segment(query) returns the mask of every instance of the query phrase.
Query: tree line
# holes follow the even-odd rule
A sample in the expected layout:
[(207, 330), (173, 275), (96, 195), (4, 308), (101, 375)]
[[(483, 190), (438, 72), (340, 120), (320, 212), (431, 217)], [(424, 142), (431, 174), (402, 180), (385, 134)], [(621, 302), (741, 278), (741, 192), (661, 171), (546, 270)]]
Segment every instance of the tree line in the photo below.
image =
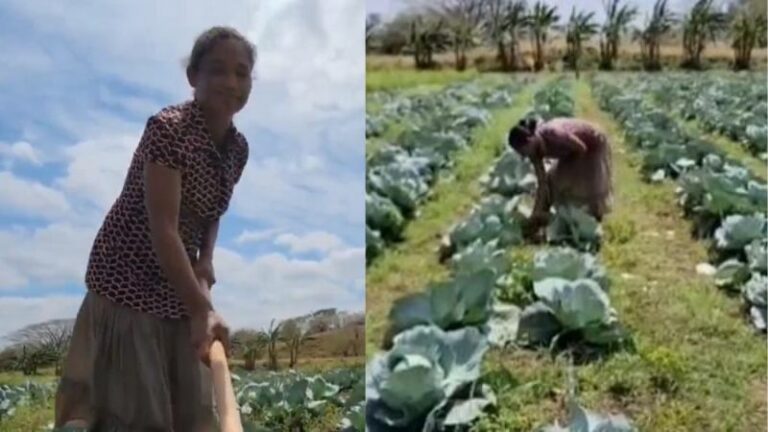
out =
[[(299, 318), (289, 319), (279, 322), (272, 320), (269, 327), (261, 330), (241, 329), (231, 334), (232, 358), (242, 360), (246, 370), (255, 370), (257, 361), (267, 354), (267, 369), (275, 370), (279, 369), (278, 350), (283, 347), (288, 353), (288, 367), (293, 368), (297, 365), (303, 344), (314, 335), (334, 331), (336, 339), (329, 342), (336, 345), (328, 348), (339, 356), (357, 356), (362, 355), (364, 343), (364, 317), (363, 313), (353, 314), (338, 314), (334, 311), (329, 314), (320, 314)], [(6, 337), (10, 344), (0, 352), (0, 371), (18, 371), (26, 375), (37, 375), (45, 368), (54, 368), (55, 374), (60, 375), (63, 364), (72, 336), (74, 319), (57, 319), (27, 326), (16, 331)]]
[[(401, 13), (389, 22), (382, 22), (380, 15), (369, 14), (366, 20), (366, 52), (393, 55), (407, 54), (412, 56), (417, 69), (436, 68), (435, 54), (449, 52), (453, 55), (455, 68), (460, 71), (468, 68), (468, 50), (481, 46), (491, 47), (496, 53), (496, 60), (503, 71), (521, 70), (521, 43), (528, 40), (532, 49), (534, 71), (541, 71), (545, 65), (545, 53), (554, 31), (563, 34), (566, 42), (565, 65), (578, 73), (586, 42), (597, 38), (599, 53), (598, 67), (602, 70), (615, 70), (621, 44), (630, 41), (640, 44), (642, 68), (651, 72), (662, 69), (660, 47), (664, 39), (674, 33), (682, 36), (682, 51), (681, 68), (702, 69), (702, 55), (708, 44), (719, 39), (729, 40), (733, 51), (733, 69), (750, 69), (752, 51), (757, 47), (766, 47), (766, 8), (764, 0), (742, 0), (729, 2), (725, 7), (718, 7), (714, 0), (696, 0), (686, 13), (676, 13), (670, 8), (668, 0), (656, 0), (650, 12), (640, 17), (639, 9), (628, 0), (604, 0), (605, 19), (598, 23), (594, 13), (572, 7), (565, 24), (560, 24), (561, 12), (558, 7), (539, 1), (531, 4), (524, 0), (440, 0), (426, 3), (419, 8)], [(631, 25), (641, 17), (640, 25)]]

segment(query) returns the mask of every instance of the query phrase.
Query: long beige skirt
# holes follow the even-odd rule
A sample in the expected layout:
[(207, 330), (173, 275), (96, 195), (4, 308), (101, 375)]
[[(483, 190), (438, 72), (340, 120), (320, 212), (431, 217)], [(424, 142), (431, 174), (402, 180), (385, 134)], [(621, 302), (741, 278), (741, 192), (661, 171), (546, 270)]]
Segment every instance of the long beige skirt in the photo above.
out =
[(163, 319), (119, 305), (93, 292), (87, 293), (75, 321), (72, 338), (57, 391), (55, 405), (55, 427), (88, 425), (90, 431), (129, 432), (184, 432), (213, 431), (215, 422), (210, 371), (197, 357), (191, 345), (188, 320)]

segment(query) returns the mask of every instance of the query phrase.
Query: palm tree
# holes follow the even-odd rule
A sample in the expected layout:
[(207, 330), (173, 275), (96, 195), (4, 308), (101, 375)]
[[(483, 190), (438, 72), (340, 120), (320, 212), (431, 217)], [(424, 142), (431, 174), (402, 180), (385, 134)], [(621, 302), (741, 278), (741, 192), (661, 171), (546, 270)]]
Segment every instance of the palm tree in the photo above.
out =
[(301, 345), (304, 341), (310, 328), (310, 323), (307, 321), (302, 321), (290, 320), (283, 323), (281, 330), (281, 338), (289, 350), (289, 367), (294, 368), (298, 362), (298, 359)]
[(523, 0), (519, 0), (511, 2), (504, 12), (503, 24), (509, 44), (509, 66), (510, 70), (514, 71), (519, 69), (519, 53), (518, 44), (522, 31), (528, 26), (529, 16), (527, 13), (527, 3)]
[(527, 6), (525, 0), (486, 0), (485, 5), (486, 9), (484, 13), (486, 17), (484, 24), (487, 37), (497, 50), (497, 59), (501, 65), (503, 71), (518, 70), (518, 43), (521, 31), (526, 27), (527, 16), (526, 12)]
[(731, 27), (732, 47), (734, 51), (734, 69), (739, 70), (750, 69), (752, 49), (761, 42), (760, 37), (765, 38), (766, 30), (766, 16), (762, 15), (753, 16), (745, 9), (741, 9), (733, 21)]
[(366, 17), (366, 22), (365, 26), (366, 32), (365, 39), (366, 53), (368, 52), (370, 47), (371, 41), (376, 31), (381, 23), (381, 16), (378, 14), (368, 14)]
[(571, 66), (575, 71), (577, 79), (579, 76), (579, 62), (583, 50), (582, 43), (598, 32), (598, 27), (597, 23), (593, 22), (594, 12), (576, 12), (575, 6), (572, 10), (566, 30), (567, 56), (569, 62)]
[(718, 34), (725, 28), (726, 22), (726, 17), (724, 13), (715, 10), (713, 6), (713, 0), (698, 0), (684, 20), (683, 27), (683, 40), (684, 58), (681, 66), (693, 69), (701, 69), (701, 55), (705, 48), (707, 39), (715, 41)]
[(656, 0), (650, 19), (647, 20), (644, 28), (636, 32), (636, 38), (640, 42), (643, 65), (646, 70), (653, 71), (661, 69), (660, 54), (660, 46), (661, 40), (672, 28), (677, 21), (675, 14), (668, 8), (667, 4), (668, 0)]
[(509, 62), (506, 47), (506, 30), (504, 25), (505, 11), (511, 0), (489, 0), (484, 3), (485, 9), (483, 13), (485, 17), (482, 24), (486, 36), (492, 45), (496, 47), (497, 52), (496, 59), (501, 63), (501, 70), (505, 71), (509, 70)]
[(232, 337), (232, 341), (238, 352), (242, 356), (244, 363), (244, 369), (251, 371), (255, 369), (255, 361), (262, 356), (264, 349), (269, 344), (269, 336), (263, 331), (243, 330), (235, 333)]
[(277, 343), (280, 339), (282, 324), (274, 325), (275, 320), (273, 319), (270, 324), (269, 329), (265, 333), (267, 337), (267, 341), (269, 362), (269, 370), (278, 370), (277, 351)]
[(628, 4), (620, 5), (621, 0), (608, 0), (604, 4), (606, 15), (606, 20), (602, 26), (600, 42), (600, 68), (606, 70), (613, 70), (614, 62), (618, 56), (618, 48), (620, 44), (622, 34), (626, 32), (629, 25), (638, 13), (636, 8)]
[(483, 23), (484, 1), (478, 0), (442, 0), (441, 4), (436, 10), (437, 14), (443, 17), (447, 24), (451, 37), (451, 43), (454, 53), (456, 69), (460, 71), (465, 70), (467, 65), (467, 52), (469, 48), (476, 44)]
[(533, 42), (535, 50), (534, 65), (534, 71), (540, 71), (544, 67), (544, 49), (547, 42), (548, 31), (559, 19), (556, 6), (550, 6), (544, 3), (540, 0), (534, 6), (527, 18), (526, 23), (531, 32), (532, 44)]
[(448, 44), (448, 38), (444, 31), (443, 27), (444, 23), (442, 19), (435, 19), (431, 17), (426, 18), (421, 15), (417, 15), (410, 21), (410, 31), (409, 44), (413, 52), (416, 69), (428, 69), (435, 66), (433, 58), (433, 54), (446, 48)]

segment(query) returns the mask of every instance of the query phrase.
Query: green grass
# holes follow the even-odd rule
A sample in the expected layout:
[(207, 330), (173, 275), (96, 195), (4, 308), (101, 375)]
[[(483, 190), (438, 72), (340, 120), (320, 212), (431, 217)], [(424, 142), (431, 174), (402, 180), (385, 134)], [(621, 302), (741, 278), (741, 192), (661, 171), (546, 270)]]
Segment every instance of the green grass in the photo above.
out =
[(421, 207), (419, 216), (406, 227), (404, 241), (390, 248), (369, 267), (366, 277), (366, 355), (370, 356), (376, 352), (381, 344), (386, 328), (388, 312), (394, 301), (405, 294), (420, 291), (430, 282), (447, 277), (447, 269), (438, 262), (436, 250), (440, 242), (440, 238), (451, 225), (463, 218), (482, 194), (477, 182), (501, 151), (501, 140), (511, 125), (519, 119), (530, 106), (533, 94), (540, 84), (525, 87), (516, 94), (512, 106), (495, 114), (490, 125), (477, 132), (474, 145), (458, 157), (454, 169), (441, 177), (433, 189), (431, 199)]
[[(423, 90), (432, 89), (436, 89), (449, 84), (459, 81), (468, 80), (481, 76), (477, 71), (467, 71), (463, 72), (449, 71), (425, 71), (383, 70), (377, 70), (366, 72), (366, 93), (382, 90), (390, 90), (412, 88), (421, 85)], [(425, 88), (422, 86), (430, 86)]]
[[(14, 414), (7, 419), (0, 422), (0, 432), (16, 432), (39, 431), (53, 421), (54, 414), (53, 409), (53, 397), (46, 400), (34, 403), (28, 406), (22, 406), (17, 409)], [(9, 385), (13, 386), (25, 384), (28, 380), (37, 383), (55, 383), (59, 379), (55, 376), (52, 368), (40, 370), (38, 375), (26, 376), (19, 372), (12, 372), (8, 371), (0, 372), (0, 385)]]
[(25, 376), (21, 372), (11, 371), (6, 371), (0, 372), (0, 385), (10, 385), (12, 386), (24, 384), (28, 381), (31, 381), (37, 383), (48, 383), (57, 381), (57, 377), (55, 376), (53, 368), (39, 369), (39, 374), (35, 375)]
[[(620, 128), (599, 109), (586, 82), (575, 85), (576, 116), (598, 123), (607, 133), (614, 148), (615, 209), (604, 221), (605, 241), (599, 257), (610, 273), (613, 285), (609, 294), (622, 322), (631, 330), (637, 345), (637, 354), (623, 353), (576, 369), (580, 402), (591, 410), (626, 413), (642, 431), (763, 431), (766, 423), (766, 352), (764, 337), (753, 333), (740, 308), (741, 299), (728, 297), (716, 288), (711, 280), (696, 274), (695, 264), (707, 261), (706, 245), (691, 238), (688, 224), (682, 217), (674, 200), (673, 184), (652, 185), (642, 182), (639, 175), (639, 159), (622, 140)], [(563, 357), (552, 362), (547, 355), (527, 351), (493, 352), (486, 363), (487, 372), (497, 385), (507, 385), (507, 390), (499, 392), (499, 415), (484, 419), (476, 429), (483, 431), (526, 431), (564, 416), (567, 362)]]
[(53, 422), (54, 414), (54, 406), (53, 397), (48, 400), (43, 402), (19, 407), (11, 417), (6, 421), (0, 422), (0, 432), (34, 432), (43, 431), (47, 426)]

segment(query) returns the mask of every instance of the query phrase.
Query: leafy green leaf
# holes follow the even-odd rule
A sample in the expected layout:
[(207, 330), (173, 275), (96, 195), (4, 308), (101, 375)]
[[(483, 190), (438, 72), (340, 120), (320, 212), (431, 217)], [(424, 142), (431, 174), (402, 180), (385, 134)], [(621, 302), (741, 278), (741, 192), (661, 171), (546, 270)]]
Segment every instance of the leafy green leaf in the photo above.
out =
[(450, 399), (454, 392), (479, 379), (481, 358), (487, 349), (487, 342), (481, 333), (473, 327), (447, 332), (433, 326), (419, 326), (398, 334), (394, 339), (394, 346), (388, 353), (376, 355), (367, 368), (366, 393), (370, 411), (368, 424), (374, 428), (379, 424), (411, 430), (420, 430), (428, 413), (446, 399)]
[(582, 279), (571, 281), (559, 278), (548, 278), (534, 283), (534, 290), (537, 296), (554, 314), (562, 326), (569, 330), (576, 330), (601, 323), (607, 323), (612, 311), (608, 297), (595, 281), (588, 279)]
[(541, 250), (534, 255), (534, 261), (532, 273), (532, 277), (534, 281), (538, 281), (548, 278), (553, 277), (571, 280), (584, 279), (586, 278), (595, 280), (606, 293), (611, 284), (603, 266), (597, 263), (597, 259), (594, 255), (587, 253), (582, 253), (569, 247), (558, 247)]
[(751, 216), (735, 215), (727, 217), (720, 228), (716, 229), (715, 236), (716, 246), (719, 250), (730, 251), (740, 251), (747, 245), (766, 236), (766, 217), (760, 214)]
[(716, 286), (723, 288), (737, 288), (749, 278), (750, 274), (747, 265), (737, 259), (729, 259), (722, 263), (717, 269), (714, 278)]
[(546, 234), (548, 242), (552, 244), (567, 244), (583, 251), (593, 251), (599, 248), (602, 235), (602, 229), (596, 219), (582, 209), (572, 206), (557, 206), (554, 214), (547, 228)]
[(524, 345), (531, 345), (535, 346), (548, 345), (555, 336), (562, 331), (563, 327), (551, 309), (542, 302), (536, 302), (524, 308), (521, 314), (518, 329), (518, 342)]

